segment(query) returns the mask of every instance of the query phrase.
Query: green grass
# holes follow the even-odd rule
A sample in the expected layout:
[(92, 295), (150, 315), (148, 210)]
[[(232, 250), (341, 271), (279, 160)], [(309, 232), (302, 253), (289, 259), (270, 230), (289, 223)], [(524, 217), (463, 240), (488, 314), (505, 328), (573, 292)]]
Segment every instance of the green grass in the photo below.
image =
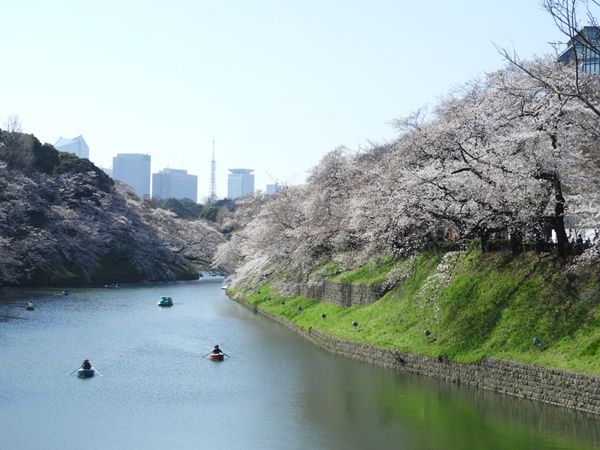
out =
[[(371, 264), (350, 273), (332, 276), (337, 281), (372, 284), (380, 283), (392, 270), (404, 274), (399, 284), (376, 303), (366, 306), (340, 307), (302, 297), (279, 298), (270, 284), (262, 286), (259, 293), (247, 291), (241, 295), (260, 308), (282, 317), (306, 330), (314, 328), (345, 338), (402, 351), (433, 356), (443, 355), (455, 361), (472, 362), (487, 356), (539, 365), (598, 376), (600, 372), (600, 294), (598, 272), (583, 272), (573, 281), (567, 279), (565, 268), (550, 258), (539, 259), (537, 255), (530, 253), (514, 257), (504, 252), (482, 254), (472, 249), (465, 253), (433, 254), (424, 253), (411, 260), (395, 261), (389, 260)], [(532, 340), (536, 337), (541, 340), (537, 347)], [(432, 334), (426, 338), (424, 330), (429, 330)]]
[(369, 263), (364, 266), (352, 271), (342, 273), (331, 277), (332, 280), (345, 283), (362, 284), (379, 284), (383, 282), (392, 268), (394, 267), (394, 261), (390, 258), (384, 258)]

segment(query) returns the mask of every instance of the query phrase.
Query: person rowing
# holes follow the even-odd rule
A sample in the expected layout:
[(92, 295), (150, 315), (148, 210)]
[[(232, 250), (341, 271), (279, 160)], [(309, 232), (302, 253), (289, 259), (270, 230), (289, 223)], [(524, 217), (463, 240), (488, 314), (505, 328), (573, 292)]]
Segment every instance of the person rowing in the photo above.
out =
[(205, 355), (201, 357), (203, 358), (209, 356), (211, 360), (223, 360), (223, 357), (226, 356), (230, 359), (230, 356), (226, 354), (220, 349), (218, 345), (215, 345), (212, 351)]

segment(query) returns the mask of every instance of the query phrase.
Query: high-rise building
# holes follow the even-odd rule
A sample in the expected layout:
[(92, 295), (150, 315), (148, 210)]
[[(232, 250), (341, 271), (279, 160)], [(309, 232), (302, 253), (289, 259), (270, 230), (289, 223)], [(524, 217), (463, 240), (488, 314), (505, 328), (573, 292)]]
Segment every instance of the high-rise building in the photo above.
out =
[(53, 145), (58, 151), (72, 153), (81, 158), (89, 159), (89, 148), (82, 135), (80, 135), (72, 139), (60, 137), (58, 141)]
[(152, 199), (165, 199), (172, 198), (180, 200), (186, 198), (197, 202), (198, 177), (195, 175), (188, 174), (186, 170), (182, 170), (167, 168), (156, 173), (152, 174)]
[(228, 176), (228, 192), (227, 197), (231, 199), (235, 199), (254, 192), (254, 180), (253, 169), (229, 169), (230, 173)]
[(576, 36), (569, 41), (566, 48), (559, 56), (560, 61), (566, 64), (576, 61), (584, 73), (600, 74), (600, 28), (593, 26), (586, 26), (579, 31)]
[(113, 179), (121, 181), (129, 185), (138, 196), (150, 198), (151, 155), (137, 154), (123, 154), (119, 153), (116, 157), (113, 157)]

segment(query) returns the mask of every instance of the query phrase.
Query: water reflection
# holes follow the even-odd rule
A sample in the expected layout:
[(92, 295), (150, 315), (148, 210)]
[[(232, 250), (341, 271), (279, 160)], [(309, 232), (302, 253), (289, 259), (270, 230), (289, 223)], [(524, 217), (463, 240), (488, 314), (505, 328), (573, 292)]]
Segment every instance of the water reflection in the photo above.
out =
[[(283, 327), (245, 309), (225, 297), (219, 282), (204, 281), (173, 284), (122, 286), (118, 289), (72, 289), (70, 296), (61, 296), (62, 290), (0, 290), (0, 421), (2, 429), (0, 448), (81, 448), (79, 442), (88, 442), (87, 449), (173, 448), (318, 449), (588, 449), (599, 447), (600, 417), (592, 415), (431, 379), (395, 372), (327, 354)], [(104, 376), (82, 381), (66, 375), (88, 357)], [(202, 357), (218, 343), (231, 358), (219, 364)], [(174, 307), (163, 309), (155, 305), (161, 295), (172, 295)], [(36, 303), (36, 311), (25, 311), (24, 304), (31, 299)]]

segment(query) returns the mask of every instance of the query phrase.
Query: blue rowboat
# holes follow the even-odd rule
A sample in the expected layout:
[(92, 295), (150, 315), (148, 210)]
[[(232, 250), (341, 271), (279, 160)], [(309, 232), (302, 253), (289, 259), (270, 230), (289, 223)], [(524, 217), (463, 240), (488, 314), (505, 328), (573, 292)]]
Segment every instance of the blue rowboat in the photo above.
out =
[(81, 368), (77, 370), (77, 376), (81, 378), (89, 378), (94, 376), (95, 374), (95, 368), (93, 367), (89, 369), (85, 369)]
[(166, 296), (162, 296), (158, 303), (158, 306), (173, 306), (173, 302), (171, 297)]

